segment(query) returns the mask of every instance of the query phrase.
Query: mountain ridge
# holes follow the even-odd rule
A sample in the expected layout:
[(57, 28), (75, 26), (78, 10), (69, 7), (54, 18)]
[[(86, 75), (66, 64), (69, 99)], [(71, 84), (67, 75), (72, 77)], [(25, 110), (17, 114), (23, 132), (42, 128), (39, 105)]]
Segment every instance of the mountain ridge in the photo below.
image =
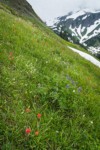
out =
[[(56, 33), (66, 40), (70, 40), (69, 41), (74, 43), (81, 44), (87, 47), (96, 47), (100, 46), (99, 41), (97, 44), (98, 38), (99, 40), (100, 26), (100, 10), (96, 10), (82, 9), (84, 10), (75, 11), (77, 12), (72, 12), (67, 15), (60, 17), (56, 18), (53, 22), (51, 20), (51, 25), (49, 25), (49, 21), (48, 24), (48, 26), (51, 26), (51, 27), (54, 31)], [(93, 43), (90, 41), (93, 41), (93, 37), (94, 39), (97, 37), (98, 37), (96, 42), (96, 39), (93, 46)]]
[(13, 9), (20, 14), (24, 16), (27, 16), (31, 18), (32, 17), (33, 19), (33, 16), (36, 20), (38, 18), (39, 21), (43, 22), (33, 9), (31, 5), (26, 1), (28, 0), (0, 0), (0, 2), (7, 5)]

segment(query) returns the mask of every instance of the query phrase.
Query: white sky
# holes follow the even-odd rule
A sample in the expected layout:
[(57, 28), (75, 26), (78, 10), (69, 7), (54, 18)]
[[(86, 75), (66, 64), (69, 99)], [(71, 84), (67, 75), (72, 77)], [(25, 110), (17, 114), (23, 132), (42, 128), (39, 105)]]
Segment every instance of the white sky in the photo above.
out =
[(75, 10), (84, 8), (99, 9), (100, 11), (100, 0), (27, 0), (32, 6), (35, 11), (40, 17), (43, 21), (45, 21), (61, 16), (65, 15), (69, 12)]

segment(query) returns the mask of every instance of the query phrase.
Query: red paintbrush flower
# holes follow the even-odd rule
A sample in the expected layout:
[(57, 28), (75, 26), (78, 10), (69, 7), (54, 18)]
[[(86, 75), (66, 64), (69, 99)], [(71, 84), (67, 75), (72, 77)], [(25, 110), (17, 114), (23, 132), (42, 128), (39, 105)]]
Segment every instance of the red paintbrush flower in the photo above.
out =
[(30, 134), (31, 130), (30, 128), (26, 128), (25, 132), (26, 134)]
[(39, 113), (38, 115), (37, 113), (37, 118), (40, 119), (42, 115)]
[(37, 137), (39, 135), (39, 131), (36, 131), (35, 134)]

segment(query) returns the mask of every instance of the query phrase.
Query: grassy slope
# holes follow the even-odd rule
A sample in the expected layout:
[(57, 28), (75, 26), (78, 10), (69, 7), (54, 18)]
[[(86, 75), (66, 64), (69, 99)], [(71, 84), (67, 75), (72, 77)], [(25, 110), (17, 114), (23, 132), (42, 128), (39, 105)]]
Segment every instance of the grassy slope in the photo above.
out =
[[(1, 110), (0, 131), (0, 146), (2, 150), (12, 150), (10, 149), (18, 150), (22, 149), (23, 150), (35, 149), (36, 150), (44, 150), (48, 149), (53, 150), (100, 150), (100, 123), (100, 88), (99, 90), (100, 80), (99, 76), (100, 74), (100, 69), (95, 66), (82, 58), (77, 54), (71, 51), (67, 47), (67, 43), (54, 34), (54, 33), (42, 25), (41, 26), (37, 23), (24, 20), (17, 16), (17, 17), (13, 15), (8, 11), (2, 9), (0, 9), (0, 94), (0, 106)], [(32, 131), (29, 136), (25, 134), (25, 129), (30, 127)], [(37, 114), (41, 113), (42, 115), (41, 120), (37, 119)], [(35, 133), (38, 129), (40, 135), (36, 136)], [(30, 112), (24, 111), (29, 107)]]

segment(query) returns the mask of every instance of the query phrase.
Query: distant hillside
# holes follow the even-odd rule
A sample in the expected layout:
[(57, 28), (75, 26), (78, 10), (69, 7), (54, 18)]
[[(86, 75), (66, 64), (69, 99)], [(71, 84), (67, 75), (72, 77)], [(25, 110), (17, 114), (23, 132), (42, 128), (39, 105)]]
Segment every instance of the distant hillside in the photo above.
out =
[(24, 15), (30, 16), (31, 17), (35, 17), (39, 19), (40, 20), (41, 20), (32, 8), (32, 6), (25, 0), (0, 0), (0, 2), (1, 2), (11, 7), (20, 13)]

